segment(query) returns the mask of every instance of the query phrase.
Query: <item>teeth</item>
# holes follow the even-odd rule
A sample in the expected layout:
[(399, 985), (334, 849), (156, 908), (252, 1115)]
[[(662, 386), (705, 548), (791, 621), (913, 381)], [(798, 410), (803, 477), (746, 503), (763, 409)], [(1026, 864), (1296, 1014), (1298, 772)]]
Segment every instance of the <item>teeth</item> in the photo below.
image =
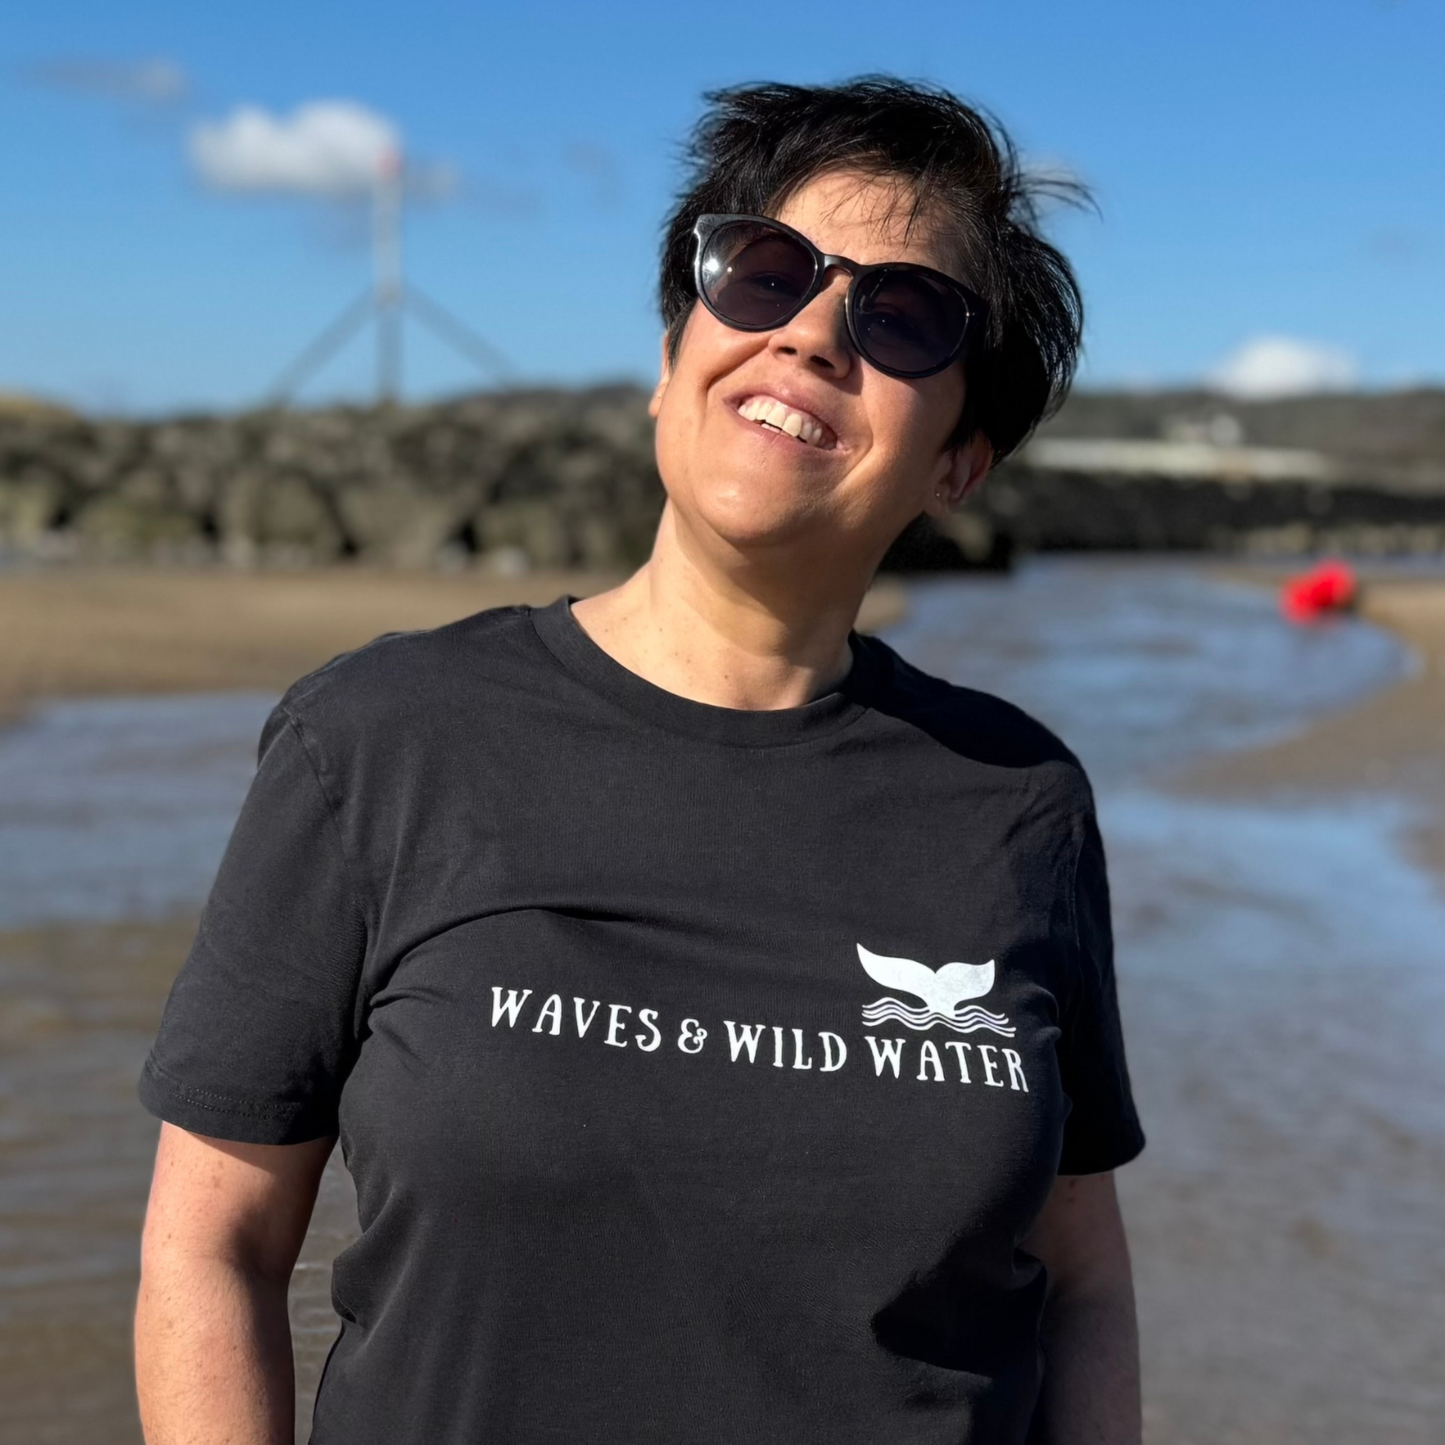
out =
[(820, 445), (825, 432), (819, 423), (801, 413), (791, 410), (782, 403), (766, 396), (750, 398), (738, 411), (745, 419), (768, 425), (810, 445)]

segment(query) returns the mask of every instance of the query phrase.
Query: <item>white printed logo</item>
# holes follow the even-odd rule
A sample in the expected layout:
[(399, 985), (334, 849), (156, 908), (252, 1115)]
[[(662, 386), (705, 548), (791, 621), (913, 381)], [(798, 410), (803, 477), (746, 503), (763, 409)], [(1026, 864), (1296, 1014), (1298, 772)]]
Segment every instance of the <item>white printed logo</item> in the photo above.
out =
[(922, 1000), (922, 1007), (911, 1007), (894, 997), (887, 995), (862, 1009), (863, 1022), (873, 1027), (890, 1020), (922, 1032), (938, 1022), (960, 1034), (987, 1030), (1008, 1038), (1017, 1033), (1006, 1015), (991, 1013), (979, 1005), (967, 1003), (991, 992), (995, 979), (995, 961), (977, 965), (951, 961), (935, 970), (915, 960), (876, 955), (858, 943), (857, 950), (861, 965), (873, 980), (887, 988), (909, 993)]

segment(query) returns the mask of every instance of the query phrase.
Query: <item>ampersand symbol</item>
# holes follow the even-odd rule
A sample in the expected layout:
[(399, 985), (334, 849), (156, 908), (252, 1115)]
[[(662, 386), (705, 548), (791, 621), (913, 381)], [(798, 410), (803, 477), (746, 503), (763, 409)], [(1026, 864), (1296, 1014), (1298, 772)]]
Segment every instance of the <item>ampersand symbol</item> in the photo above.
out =
[(682, 1021), (681, 1032), (677, 1042), (681, 1051), (691, 1054), (700, 1052), (708, 1033), (696, 1019), (689, 1018)]

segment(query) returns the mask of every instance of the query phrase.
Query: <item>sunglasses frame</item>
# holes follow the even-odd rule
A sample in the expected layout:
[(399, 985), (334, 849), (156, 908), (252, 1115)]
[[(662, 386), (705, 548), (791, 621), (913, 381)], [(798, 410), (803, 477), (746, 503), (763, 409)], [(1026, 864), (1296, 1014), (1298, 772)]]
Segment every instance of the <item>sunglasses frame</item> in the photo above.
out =
[[(838, 267), (850, 275), (844, 310), (849, 339), (858, 355), (877, 370), (895, 378), (913, 380), (929, 377), (946, 369), (962, 355), (985, 322), (988, 306), (980, 295), (956, 279), (930, 267), (906, 262), (887, 262), (864, 265), (846, 257), (823, 252), (802, 233), (771, 217), (746, 214), (707, 213), (699, 216), (692, 230), (696, 243), (693, 261), (693, 277), (697, 297), (712, 316), (731, 329), (752, 332), (772, 331), (792, 321), (824, 288), (828, 271)], [(708, 298), (702, 275), (702, 260), (711, 239), (725, 225), (745, 222), (771, 228), (796, 241), (813, 260), (814, 276), (796, 306), (776, 320), (762, 325), (744, 325), (721, 314)], [(905, 371), (876, 362), (860, 343), (856, 318), (856, 299), (860, 282), (881, 272), (908, 272), (924, 276), (954, 292), (964, 304), (965, 316), (958, 340), (944, 361), (923, 370)]]

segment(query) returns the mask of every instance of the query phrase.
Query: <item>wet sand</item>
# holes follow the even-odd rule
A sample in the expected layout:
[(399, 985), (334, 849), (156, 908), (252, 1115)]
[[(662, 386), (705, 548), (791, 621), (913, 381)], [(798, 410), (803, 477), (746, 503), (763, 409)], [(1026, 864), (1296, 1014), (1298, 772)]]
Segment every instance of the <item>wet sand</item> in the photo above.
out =
[[(577, 572), (538, 572), (508, 579), (465, 571), (448, 574), (389, 572), (355, 567), (301, 572), (243, 572), (219, 568), (140, 569), (62, 566), (0, 573), (0, 721), (16, 716), (28, 704), (48, 699), (99, 695), (265, 689), (278, 693), (292, 681), (338, 654), (386, 631), (431, 628), (486, 608), (519, 603), (542, 605), (565, 593), (582, 597), (616, 584), (621, 575)], [(896, 619), (903, 606), (901, 584), (885, 578), (866, 596), (857, 626), (871, 632)]]
[[(1272, 746), (1200, 762), (1162, 782), (1103, 798), (1132, 1069), (1151, 1145), (1119, 1178), (1136, 1262), (1145, 1355), (1147, 1438), (1155, 1445), (1427, 1445), (1445, 1417), (1445, 1143), (1440, 1034), (1445, 1012), (1445, 945), (1434, 958), (1400, 957), (1391, 919), (1433, 919), (1430, 888), (1445, 891), (1445, 583), (1377, 580), (1364, 610), (1402, 635), (1425, 662), (1418, 675)], [(138, 1238), (156, 1124), (134, 1104), (134, 1078), (194, 925), (191, 914), (163, 923), (49, 927), (0, 933), (0, 1172), (21, 1184), (0, 1224), (0, 1440), (138, 1442), (128, 1358)], [(282, 685), (329, 654), (393, 626), (422, 626), (485, 606), (476, 578), (288, 578), (272, 609), (251, 580), (103, 573), (64, 589), (59, 573), (0, 579), (1, 670), (11, 707), (51, 694)], [(329, 1261), (350, 1236), (354, 1215), (349, 1180), (333, 1157), (291, 1295), (298, 1364), (298, 1439), (305, 1439), (311, 1390), (335, 1331), (328, 1300)], [(1308, 869), (1338, 868), (1337, 908), (1321, 914), (1319, 878), (1243, 877), (1231, 865), (1258, 847), (1298, 852)], [(17, 607), (49, 629), (55, 659), (15, 669)], [(485, 584), (499, 600), (544, 601), (579, 585), (535, 578)], [(1400, 877), (1391, 849), (1401, 828), (1432, 873)]]
[[(1151, 1145), (1119, 1178), (1136, 1266), (1146, 1374), (1146, 1439), (1175, 1445), (1438, 1442), (1445, 1424), (1445, 931), (1424, 957), (1403, 956), (1390, 932), (1393, 919), (1445, 899), (1445, 584), (1437, 580), (1377, 580), (1365, 592), (1363, 615), (1396, 631), (1419, 658), (1417, 675), (1274, 745), (1199, 762), (1169, 780), (1166, 791), (1198, 807), (1200, 832), (1222, 822), (1214, 870), (1196, 862), (1212, 845), (1197, 832), (1187, 840), (1195, 867), (1181, 875), (1160, 862), (1169, 840), (1117, 830), (1112, 844), (1116, 929), (1131, 945), (1123, 993), (1133, 1068)], [(1203, 975), (1229, 965), (1231, 934), (1211, 935), (1209, 921), (1240, 830), (1264, 820), (1306, 874), (1298, 891), (1239, 879), (1229, 908), (1252, 913), (1246, 965), (1227, 1007)], [(1198, 956), (1151, 968), (1148, 939), (1191, 927), (1199, 933)], [(1390, 857), (1402, 843), (1421, 869), (1418, 892), (1405, 897)], [(1330, 867), (1322, 888), (1339, 901), (1328, 913), (1316, 903)], [(1271, 949), (1273, 931), (1294, 942)]]
[(6, 1179), (6, 1206), (0, 1228), (0, 1440), (21, 1445), (140, 1442), (134, 1395), (130, 1330), (138, 1273), (139, 1234), (158, 1127), (134, 1102), (137, 1061), (148, 1050), (166, 994), (195, 928), (190, 917), (167, 924), (40, 928), (0, 934), (0, 1175)]
[[(1438, 578), (1391, 579), (1365, 574), (1361, 614), (1392, 631), (1410, 646), (1418, 661), (1417, 675), (1348, 709), (1318, 721), (1302, 734), (1274, 745), (1197, 764), (1177, 779), (1181, 790), (1227, 798), (1254, 798), (1265, 792), (1276, 798), (1323, 792), (1385, 794), (1407, 800), (1419, 815), (1408, 827), (1416, 859), (1445, 883), (1445, 581)], [(1242, 580), (1264, 580), (1260, 573), (1238, 572)]]

